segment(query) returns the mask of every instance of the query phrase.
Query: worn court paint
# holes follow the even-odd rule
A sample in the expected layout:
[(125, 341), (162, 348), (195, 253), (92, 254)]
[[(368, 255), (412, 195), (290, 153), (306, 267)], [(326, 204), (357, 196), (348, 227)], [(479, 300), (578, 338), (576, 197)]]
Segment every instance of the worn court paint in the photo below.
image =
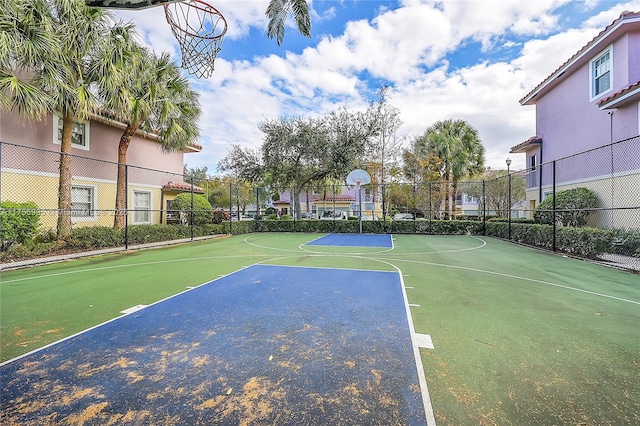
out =
[(103, 424), (125, 418), (148, 424), (160, 424), (169, 419), (179, 424), (231, 424), (259, 422), (285, 424), (385, 424), (426, 425), (426, 419), (399, 273), (256, 265), (239, 271), (102, 325), (1, 366), (2, 385), (0, 401), (3, 424), (40, 424), (44, 420), (56, 422), (90, 418), (92, 424)]
[(308, 242), (307, 245), (330, 246), (355, 247), (374, 247), (391, 248), (393, 247), (393, 243), (391, 235), (385, 234), (348, 234), (332, 233)]

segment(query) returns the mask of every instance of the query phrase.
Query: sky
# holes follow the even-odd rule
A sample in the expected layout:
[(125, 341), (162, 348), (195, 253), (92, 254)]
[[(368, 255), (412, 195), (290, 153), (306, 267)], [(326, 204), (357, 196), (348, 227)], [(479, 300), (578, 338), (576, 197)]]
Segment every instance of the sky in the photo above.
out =
[[(509, 154), (510, 148), (535, 135), (535, 106), (520, 106), (519, 100), (625, 11), (640, 11), (640, 0), (619, 1), (609, 0), (452, 0), (438, 1), (416, 0), (309, 0), (312, 38), (301, 37), (290, 18), (281, 47), (267, 36), (266, 0), (205, 0), (224, 15), (228, 28), (212, 75), (204, 80), (190, 76), (192, 87), (199, 92), (202, 111), (200, 123), (202, 152), (185, 155), (188, 168), (207, 167), (210, 175), (218, 174), (217, 163), (229, 153), (230, 143), (253, 149), (259, 148), (264, 137), (258, 127), (262, 121), (284, 117), (306, 117), (324, 115), (343, 106), (353, 111), (364, 110), (377, 95), (381, 86), (389, 85), (388, 102), (399, 110), (403, 124), (398, 134), (406, 137), (406, 145), (434, 123), (446, 119), (463, 119), (477, 130), (485, 151), (485, 164), (493, 169), (506, 169), (506, 157), (512, 158), (511, 171), (526, 167), (524, 154)], [(135, 11), (116, 11), (121, 19), (135, 23), (141, 42), (157, 52), (168, 51), (177, 62), (182, 62), (179, 47), (165, 18), (162, 6)]]

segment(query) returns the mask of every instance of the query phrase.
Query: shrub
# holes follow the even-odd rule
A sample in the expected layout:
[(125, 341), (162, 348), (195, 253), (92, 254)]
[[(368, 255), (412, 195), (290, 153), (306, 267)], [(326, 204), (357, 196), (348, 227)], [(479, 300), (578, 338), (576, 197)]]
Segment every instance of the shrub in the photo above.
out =
[[(555, 211), (556, 224), (563, 226), (577, 227), (586, 225), (588, 219), (592, 212), (591, 210), (597, 206), (598, 202), (596, 194), (587, 188), (581, 187), (568, 190), (560, 191), (556, 192), (556, 213)], [(534, 213), (535, 223), (552, 225), (554, 215), (553, 208), (554, 196), (550, 195), (539, 204)]]
[[(512, 225), (514, 223), (534, 223), (536, 222), (532, 219), (524, 218), (512, 218), (511, 221)], [(509, 218), (492, 218), (487, 221), (488, 222), (501, 222), (505, 223), (509, 222)]]
[(229, 213), (221, 210), (213, 210), (212, 215), (212, 223), (215, 224), (220, 224), (224, 221), (229, 221), (230, 217)]
[(292, 220), (291, 215), (285, 214), (286, 215), (282, 215), (281, 220), (286, 221)]
[(124, 243), (124, 231), (112, 227), (100, 226), (93, 227), (82, 227), (73, 229), (70, 237), (67, 242), (68, 247), (84, 249), (90, 249), (108, 247), (114, 247)]
[(179, 239), (184, 238), (189, 238), (191, 234), (190, 227), (184, 226), (163, 225), (157, 224), (147, 224), (143, 225), (134, 225), (129, 227), (128, 234), (128, 244), (140, 244)]
[(198, 225), (210, 224), (213, 223), (213, 213), (211, 205), (207, 199), (202, 194), (193, 194), (193, 216), (192, 214), (191, 193), (181, 193), (176, 196), (172, 203), (172, 210), (176, 210), (186, 214), (189, 224)]
[(36, 235), (38, 228), (41, 214), (36, 204), (32, 202), (22, 203), (18, 203), (7, 201), (0, 204), (0, 251), (6, 251), (14, 244), (22, 244), (31, 240)]

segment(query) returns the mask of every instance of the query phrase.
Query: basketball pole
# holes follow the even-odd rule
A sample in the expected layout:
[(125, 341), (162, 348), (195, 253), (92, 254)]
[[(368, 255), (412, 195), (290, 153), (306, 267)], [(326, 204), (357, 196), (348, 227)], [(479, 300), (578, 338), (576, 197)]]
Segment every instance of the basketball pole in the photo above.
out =
[(362, 234), (362, 217), (361, 196), (361, 181), (357, 179), (356, 183), (356, 187), (358, 194), (358, 205), (359, 205), (358, 209), (359, 229), (359, 233)]

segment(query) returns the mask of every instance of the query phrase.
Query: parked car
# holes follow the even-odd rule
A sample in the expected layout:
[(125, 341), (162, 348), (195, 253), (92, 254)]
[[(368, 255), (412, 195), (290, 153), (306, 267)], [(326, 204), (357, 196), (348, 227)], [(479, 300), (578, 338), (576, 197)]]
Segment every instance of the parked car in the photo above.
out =
[(362, 221), (378, 221), (381, 219), (377, 216), (373, 215), (363, 215), (362, 217)]
[[(254, 218), (250, 216), (246, 215), (240, 215), (239, 220), (241, 221), (250, 220), (254, 220)], [(231, 218), (231, 221), (238, 221), (238, 217), (237, 215), (233, 215)]]
[(393, 220), (413, 220), (414, 218), (414, 216), (412, 214), (408, 213), (398, 213), (393, 216)]
[(328, 210), (323, 212), (322, 216), (319, 218), (322, 220), (334, 220), (347, 219), (347, 214), (345, 211), (335, 210), (337, 211)]

